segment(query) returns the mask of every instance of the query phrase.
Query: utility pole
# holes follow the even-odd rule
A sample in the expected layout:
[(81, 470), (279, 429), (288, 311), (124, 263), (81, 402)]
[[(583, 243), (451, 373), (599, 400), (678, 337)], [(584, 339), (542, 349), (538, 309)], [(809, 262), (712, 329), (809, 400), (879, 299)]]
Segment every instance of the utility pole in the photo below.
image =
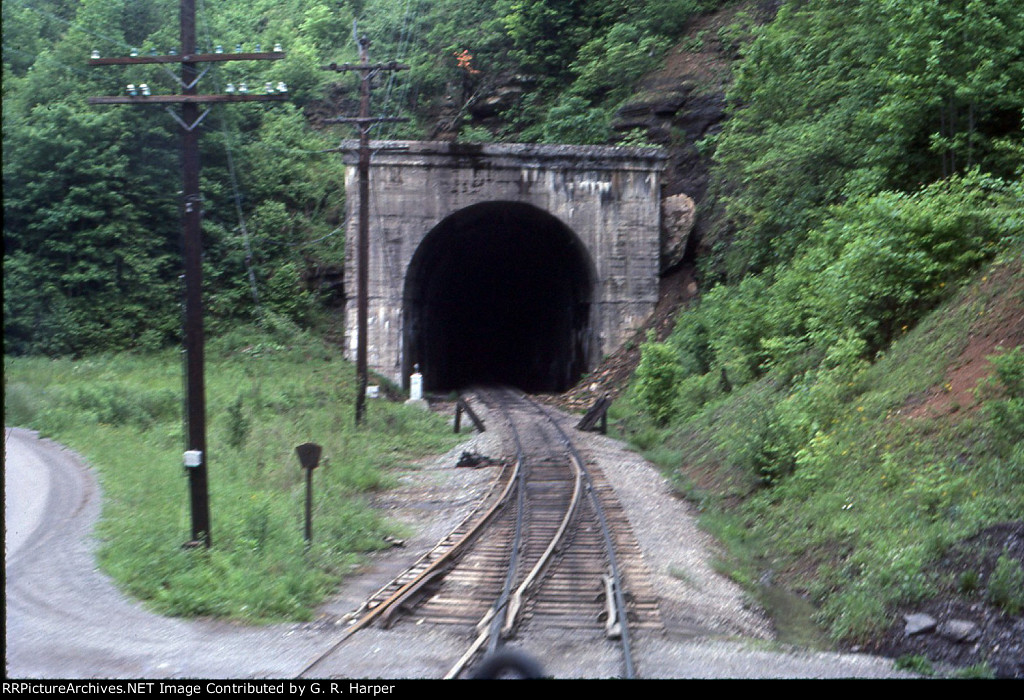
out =
[(365, 416), (365, 405), (368, 382), (367, 352), (368, 310), (369, 220), (369, 171), (371, 154), (369, 134), (371, 127), (377, 123), (407, 121), (407, 119), (394, 117), (370, 117), (370, 103), (371, 81), (379, 72), (409, 69), (395, 62), (373, 65), (369, 63), (370, 40), (365, 35), (359, 39), (360, 65), (331, 63), (323, 69), (338, 72), (359, 72), (361, 80), (360, 89), (360, 114), (357, 118), (345, 117), (328, 120), (328, 123), (348, 123), (357, 125), (359, 130), (358, 166), (359, 184), (358, 192), (359, 200), (357, 255), (357, 354), (356, 361), (357, 381), (355, 411), (355, 424), (360, 426)]
[(181, 93), (172, 95), (150, 95), (148, 89), (131, 85), (126, 96), (89, 97), (88, 104), (152, 104), (181, 104), (181, 116), (166, 108), (182, 128), (183, 248), (186, 292), (184, 329), (186, 360), (186, 406), (187, 444), (184, 461), (189, 478), (192, 513), (192, 546), (208, 546), (212, 543), (208, 500), (204, 364), (204, 328), (202, 298), (202, 259), (200, 171), (198, 129), (210, 108), (199, 114), (199, 105), (230, 102), (283, 101), (288, 97), (281, 83), (274, 93), (199, 94), (196, 86), (207, 70), (200, 72), (197, 64), (241, 60), (277, 60), (286, 56), (277, 46), (273, 52), (196, 54), (195, 0), (180, 0), (180, 54), (102, 58), (95, 55), (87, 64), (94, 66), (112, 65), (181, 63)]

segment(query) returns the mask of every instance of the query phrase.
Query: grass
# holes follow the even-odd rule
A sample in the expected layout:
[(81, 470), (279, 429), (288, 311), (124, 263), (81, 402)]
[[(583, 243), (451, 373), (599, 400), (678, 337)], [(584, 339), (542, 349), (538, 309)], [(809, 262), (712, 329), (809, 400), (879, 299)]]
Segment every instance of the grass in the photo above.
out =
[[(124, 590), (163, 614), (218, 617), (255, 622), (309, 619), (315, 606), (327, 596), (364, 553), (389, 546), (384, 538), (401, 533), (367, 503), (373, 492), (395, 484), (395, 472), (423, 455), (445, 451), (457, 441), (440, 416), (383, 401), (370, 401), (365, 426), (353, 427), (354, 370), (335, 350), (291, 328), (287, 333), (250, 328), (236, 330), (208, 345), (206, 376), (212, 549), (185, 550), (180, 546), (192, 536), (187, 482), (182, 462), (182, 364), (178, 351), (91, 357), (81, 359), (5, 358), (5, 424), (34, 428), (76, 450), (98, 471), (104, 498), (103, 516), (98, 526), (100, 565)], [(307, 549), (303, 537), (305, 481), (293, 448), (307, 441), (323, 445), (322, 465), (314, 472), (313, 543)]]
[[(942, 417), (906, 418), (903, 408), (944, 381), (946, 367), (963, 351), (972, 328), (992, 300), (1013, 290), (978, 284), (970, 287), (908, 331), (877, 360), (839, 378), (826, 372), (810, 372), (790, 378), (771, 373), (705, 405), (700, 411), (656, 429), (630, 399), (618, 407), (614, 425), (641, 450), (671, 472), (686, 494), (700, 493), (704, 524), (730, 551), (720, 566), (732, 579), (752, 585), (766, 567), (785, 587), (810, 595), (818, 607), (817, 618), (834, 640), (864, 641), (890, 624), (895, 606), (921, 600), (934, 593), (940, 582), (930, 571), (952, 544), (998, 522), (1024, 519), (1024, 451), (1012, 448), (1024, 435), (1019, 405), (1004, 386), (982, 410), (961, 410)], [(999, 604), (1016, 611), (1021, 601), (1006, 592), (1019, 589), (1020, 569), (1006, 563), (996, 588)]]
[(1019, 563), (1012, 559), (1007, 552), (999, 557), (995, 569), (990, 578), (987, 595), (990, 601), (1003, 609), (1010, 615), (1018, 615), (1024, 608), (1024, 571)]

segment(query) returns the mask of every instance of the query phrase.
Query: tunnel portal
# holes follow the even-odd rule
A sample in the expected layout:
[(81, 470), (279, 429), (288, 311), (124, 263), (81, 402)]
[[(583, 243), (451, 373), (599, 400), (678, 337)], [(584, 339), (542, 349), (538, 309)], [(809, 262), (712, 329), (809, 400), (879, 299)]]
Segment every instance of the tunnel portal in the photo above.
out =
[(660, 264), (661, 174), (668, 160), (658, 149), (554, 144), (478, 144), (454, 142), (373, 141), (370, 167), (369, 210), (359, 208), (358, 142), (343, 143), (346, 167), (346, 234), (351, 242), (359, 241), (363, 222), (367, 236), (366, 337), (360, 339), (361, 313), (357, 245), (345, 246), (345, 342), (350, 360), (365, 349), (368, 368), (380, 378), (408, 388), (414, 366), (420, 364), (430, 391), (444, 391), (476, 381), (504, 381), (534, 391), (563, 389), (633, 337), (656, 308)]
[(407, 273), (404, 296), (403, 375), (407, 376), (418, 364), (428, 391), (451, 391), (475, 384), (509, 384), (530, 392), (559, 392), (571, 387), (587, 369), (591, 340), (591, 306), (595, 276), (589, 255), (575, 233), (554, 216), (532, 205), (507, 200), (471, 205), (446, 217), (426, 235), (414, 254)]

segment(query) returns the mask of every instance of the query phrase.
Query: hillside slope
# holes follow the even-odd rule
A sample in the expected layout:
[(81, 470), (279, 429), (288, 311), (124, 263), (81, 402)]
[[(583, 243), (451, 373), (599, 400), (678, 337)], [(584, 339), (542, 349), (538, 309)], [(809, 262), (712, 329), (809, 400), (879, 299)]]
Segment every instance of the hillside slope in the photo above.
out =
[[(897, 340), (878, 360), (835, 385), (823, 376), (788, 379), (777, 372), (728, 393), (691, 416), (658, 428), (638, 406), (636, 381), (612, 411), (614, 429), (672, 476), (680, 492), (705, 511), (704, 525), (721, 538), (732, 554), (724, 566), (756, 592), (782, 587), (813, 603), (815, 619), (843, 646), (964, 667), (1007, 677), (1024, 677), (1024, 621), (1020, 582), (1024, 581), (1024, 469), (1021, 377), (1024, 365), (1024, 258), (1014, 251), (978, 273), (961, 291)], [(769, 459), (794, 417), (823, 422), (798, 452), (792, 471), (772, 474)], [(927, 612), (936, 619), (929, 631), (907, 636), (904, 615)]]
[[(1019, 604), (1008, 606), (995, 603), (1001, 561), (1024, 565), (1024, 512), (1018, 499), (1016, 520), (996, 523), (951, 544), (940, 557), (929, 562), (922, 572), (937, 581), (937, 592), (921, 601), (899, 605), (899, 615), (927, 615), (936, 622), (936, 628), (909, 636), (906, 618), (898, 616), (883, 635), (868, 645), (872, 650), (896, 657), (915, 655), (959, 666), (987, 663), (1001, 676), (1024, 678), (1024, 621)], [(951, 352), (941, 380), (922, 393), (912, 395), (894, 420), (930, 423), (937, 440), (958, 433), (961, 428), (985, 423), (984, 412), (988, 388), (997, 373), (991, 358), (1024, 347), (1024, 272), (1020, 257), (981, 275), (966, 291), (959, 304), (978, 309), (958, 352)], [(1024, 464), (1008, 462), (1007, 468), (1019, 475)], [(1024, 439), (1017, 426), (1015, 440)]]
[[(575, 399), (587, 390), (621, 396), (611, 415), (616, 430), (674, 477), (680, 492), (704, 509), (706, 525), (728, 545), (733, 559), (722, 565), (753, 589), (785, 588), (815, 605), (814, 619), (840, 644), (885, 650), (922, 670), (933, 662), (972, 666), (971, 673), (1020, 677), (1024, 572), (1018, 539), (1024, 516), (1024, 296), (1021, 261), (1020, 111), (995, 97), (963, 105), (942, 91), (966, 78), (958, 65), (943, 63), (944, 79), (912, 92), (922, 45), (940, 53), (957, 49), (955, 38), (986, 25), (1005, 27), (998, 40), (988, 33), (975, 48), (997, 54), (1024, 40), (1020, 19), (996, 1), (949, 14), (903, 12), (882, 16), (865, 2), (840, 20), (828, 2), (784, 3), (775, 20), (765, 25), (749, 14), (714, 33), (718, 41), (741, 34), (731, 86), (723, 78), (729, 117), (693, 130), (707, 137), (699, 150), (715, 158), (707, 180), (669, 170), (667, 184), (703, 197), (689, 254), (688, 285), (665, 278), (666, 298), (687, 299), (687, 311), (658, 313), (645, 343), (640, 338), (587, 379)], [(691, 36), (677, 52), (618, 115), (622, 128), (644, 127), (649, 138), (678, 146), (687, 95), (713, 95), (715, 70), (699, 70), (711, 43), (707, 33)], [(968, 123), (967, 140), (986, 139), (997, 147), (985, 155), (940, 139), (938, 117), (926, 105), (933, 98), (955, 110), (985, 109), (991, 119)], [(909, 635), (902, 616), (926, 609), (936, 612), (936, 624)], [(704, 74), (701, 90), (672, 82)], [(626, 391), (621, 388), (629, 367), (637, 367)]]

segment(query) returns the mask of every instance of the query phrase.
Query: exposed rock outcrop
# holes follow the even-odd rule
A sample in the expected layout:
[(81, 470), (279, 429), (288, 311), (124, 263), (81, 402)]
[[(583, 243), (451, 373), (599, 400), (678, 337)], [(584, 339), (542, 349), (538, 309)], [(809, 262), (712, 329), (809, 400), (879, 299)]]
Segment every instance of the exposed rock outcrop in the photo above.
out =
[(683, 259), (690, 236), (693, 230), (696, 219), (696, 205), (693, 199), (685, 194), (679, 194), (666, 197), (662, 201), (661, 273), (663, 273), (679, 264)]

